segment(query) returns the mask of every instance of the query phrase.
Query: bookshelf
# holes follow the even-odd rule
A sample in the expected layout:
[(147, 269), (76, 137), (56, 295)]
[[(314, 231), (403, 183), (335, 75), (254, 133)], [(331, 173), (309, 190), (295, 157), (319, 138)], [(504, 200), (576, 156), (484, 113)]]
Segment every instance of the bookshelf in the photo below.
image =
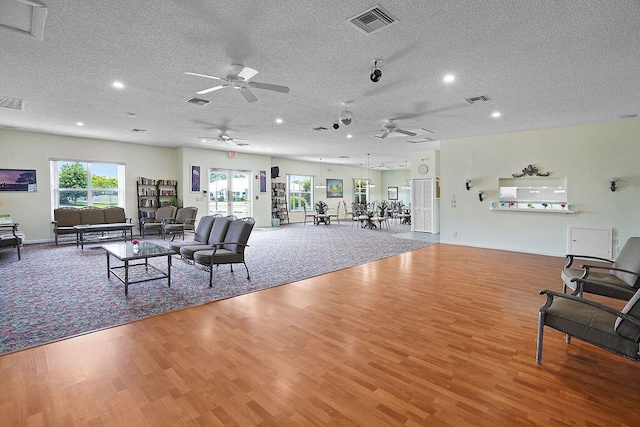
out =
[(178, 197), (177, 180), (167, 180), (165, 179), (159, 180), (142, 177), (138, 177), (137, 182), (138, 216), (140, 227), (142, 219), (155, 218), (156, 211), (160, 207), (172, 204), (173, 199)]

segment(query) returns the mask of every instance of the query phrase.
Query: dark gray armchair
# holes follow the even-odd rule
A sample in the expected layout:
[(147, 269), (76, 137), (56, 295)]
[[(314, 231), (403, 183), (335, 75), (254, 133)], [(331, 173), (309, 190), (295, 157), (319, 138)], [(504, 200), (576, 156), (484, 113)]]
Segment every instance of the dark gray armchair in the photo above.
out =
[(542, 289), (541, 294), (546, 294), (547, 299), (544, 305), (540, 308), (539, 317), (536, 361), (541, 364), (542, 358), (543, 336), (545, 325), (566, 334), (566, 341), (569, 345), (572, 336), (634, 361), (640, 361), (639, 347), (640, 335), (640, 291), (637, 291), (622, 310), (618, 311), (603, 304), (574, 295)]
[[(625, 300), (629, 300), (640, 287), (640, 237), (632, 237), (627, 240), (615, 261), (598, 257), (567, 254), (568, 262), (563, 268), (561, 275), (563, 282), (563, 291), (566, 291), (568, 287), (574, 290), (573, 294), (581, 296), (585, 293), (594, 294)], [(581, 264), (579, 269), (572, 265), (577, 260), (597, 261), (606, 265)]]
[(157, 209), (156, 213), (155, 218), (143, 218), (141, 221), (141, 234), (143, 238), (149, 231), (154, 231), (161, 235), (163, 228), (164, 224), (169, 222), (176, 217), (177, 209), (175, 206), (164, 206)]
[(199, 250), (208, 250), (224, 241), (227, 231), (232, 220), (225, 217), (217, 217), (214, 222), (207, 239), (201, 243), (194, 243), (190, 245), (183, 245), (178, 252), (179, 252), (183, 260), (189, 262), (193, 263), (193, 254)]
[(254, 218), (249, 217), (231, 221), (226, 232), (223, 242), (215, 244), (209, 249), (205, 250), (199, 250), (193, 253), (194, 262), (204, 267), (209, 270), (209, 283), (212, 288), (212, 279), (214, 266), (225, 264), (229, 264), (233, 273), (233, 264), (240, 263), (244, 265), (247, 272), (247, 279), (251, 280), (245, 260), (245, 251), (249, 237), (255, 222)]
[(206, 244), (214, 222), (217, 216), (215, 215), (211, 215), (209, 216), (203, 216), (198, 222), (198, 224), (194, 232), (194, 237), (192, 241), (171, 241), (169, 247), (177, 253), (180, 253), (180, 249), (185, 246), (204, 244)]
[(162, 234), (163, 238), (168, 234), (172, 234), (172, 240), (174, 240), (176, 235), (181, 234), (184, 241), (185, 232), (195, 230), (195, 226), (198, 209), (197, 207), (192, 206), (190, 207), (179, 208), (176, 214), (175, 218), (163, 221)]

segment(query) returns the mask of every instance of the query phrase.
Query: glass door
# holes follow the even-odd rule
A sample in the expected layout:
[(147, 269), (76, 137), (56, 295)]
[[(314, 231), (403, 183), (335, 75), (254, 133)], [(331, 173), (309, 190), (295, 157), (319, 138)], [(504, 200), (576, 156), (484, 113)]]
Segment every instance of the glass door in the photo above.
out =
[(252, 208), (250, 194), (250, 171), (229, 170), (213, 168), (209, 170), (209, 215), (219, 214), (224, 216), (233, 215), (239, 218), (251, 216)]

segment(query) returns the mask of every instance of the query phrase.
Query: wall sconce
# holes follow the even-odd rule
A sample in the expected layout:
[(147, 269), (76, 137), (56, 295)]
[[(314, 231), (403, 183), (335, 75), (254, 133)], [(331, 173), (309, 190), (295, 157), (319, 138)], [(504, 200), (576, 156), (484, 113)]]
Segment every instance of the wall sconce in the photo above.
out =
[(610, 179), (609, 177), (610, 187), (611, 191), (614, 192), (616, 191), (616, 187), (617, 177), (611, 177)]
[(471, 186), (471, 180), (469, 179), (467, 179), (465, 183), (466, 190), (470, 190)]
[(481, 202), (483, 201), (484, 193), (481, 189), (478, 193), (479, 201)]

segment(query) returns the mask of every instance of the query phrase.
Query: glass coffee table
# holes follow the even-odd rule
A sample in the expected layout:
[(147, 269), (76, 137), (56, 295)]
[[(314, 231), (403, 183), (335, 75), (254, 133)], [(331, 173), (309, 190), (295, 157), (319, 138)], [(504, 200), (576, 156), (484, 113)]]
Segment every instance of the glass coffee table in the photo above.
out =
[[(107, 257), (107, 277), (110, 278), (112, 272), (125, 286), (125, 296), (128, 296), (128, 288), (129, 284), (144, 282), (166, 278), (170, 288), (171, 258), (176, 252), (168, 248), (149, 242), (140, 242), (138, 251), (135, 251), (132, 242), (121, 242), (101, 246), (105, 249)], [(167, 256), (167, 271), (165, 272), (148, 263), (148, 258)], [(110, 262), (111, 256), (123, 262), (123, 265), (111, 267)]]

